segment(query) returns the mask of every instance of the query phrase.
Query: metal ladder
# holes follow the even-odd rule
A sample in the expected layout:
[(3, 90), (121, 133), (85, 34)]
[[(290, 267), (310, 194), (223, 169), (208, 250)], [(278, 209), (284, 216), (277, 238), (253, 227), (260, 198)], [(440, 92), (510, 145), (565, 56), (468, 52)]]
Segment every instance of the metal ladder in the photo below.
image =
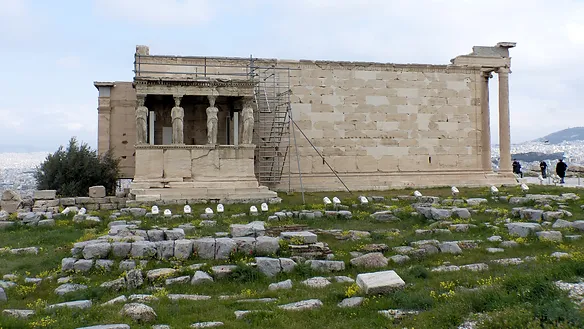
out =
[(256, 174), (260, 184), (271, 187), (280, 183), (289, 147), (289, 143), (282, 143), (289, 137), (290, 119), (289, 121), (290, 102), (289, 71), (279, 70), (275, 66), (266, 68), (254, 68), (254, 77), (256, 83), (254, 94), (257, 107), (254, 134), (256, 149)]

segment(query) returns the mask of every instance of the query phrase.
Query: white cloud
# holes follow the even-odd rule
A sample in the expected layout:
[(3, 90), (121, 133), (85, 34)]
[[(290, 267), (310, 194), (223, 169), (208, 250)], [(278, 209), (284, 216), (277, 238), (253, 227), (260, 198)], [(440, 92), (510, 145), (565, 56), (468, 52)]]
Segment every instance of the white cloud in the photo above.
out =
[(127, 0), (95, 0), (94, 7), (99, 14), (117, 19), (127, 20), (145, 25), (189, 26), (202, 24), (210, 21), (214, 13), (214, 9), (211, 4), (212, 0)]

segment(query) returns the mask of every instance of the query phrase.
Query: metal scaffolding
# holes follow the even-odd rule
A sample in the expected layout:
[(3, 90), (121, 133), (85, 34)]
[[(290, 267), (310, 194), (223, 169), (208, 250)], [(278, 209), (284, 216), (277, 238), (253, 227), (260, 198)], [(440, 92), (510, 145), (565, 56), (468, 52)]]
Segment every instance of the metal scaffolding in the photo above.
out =
[(255, 65), (254, 59), (250, 58), (250, 76), (255, 83), (255, 101), (257, 105), (257, 111), (255, 116), (254, 141), (256, 145), (256, 153), (255, 170), (259, 183), (269, 187), (273, 187), (281, 182), (285, 163), (289, 152), (290, 144), (290, 97), (291, 93), (290, 84), (290, 68), (279, 67), (275, 64), (263, 67)]

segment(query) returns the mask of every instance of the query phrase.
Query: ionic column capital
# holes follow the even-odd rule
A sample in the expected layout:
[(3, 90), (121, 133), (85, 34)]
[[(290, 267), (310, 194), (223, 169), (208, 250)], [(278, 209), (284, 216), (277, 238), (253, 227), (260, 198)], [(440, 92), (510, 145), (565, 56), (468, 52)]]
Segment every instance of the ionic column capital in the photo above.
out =
[(505, 75), (511, 73), (511, 71), (509, 67), (499, 67), (496, 71), (497, 74), (502, 75), (500, 74)]
[(481, 73), (481, 77), (487, 80), (493, 77), (494, 76), (492, 74), (493, 70), (482, 70)]

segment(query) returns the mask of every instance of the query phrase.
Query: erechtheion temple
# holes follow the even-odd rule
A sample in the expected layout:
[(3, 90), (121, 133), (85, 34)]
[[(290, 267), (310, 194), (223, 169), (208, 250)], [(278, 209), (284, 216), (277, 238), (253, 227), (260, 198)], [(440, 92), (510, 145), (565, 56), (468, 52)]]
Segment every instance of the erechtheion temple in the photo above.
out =
[[(457, 185), (470, 186), (515, 183), (511, 172), (509, 98), (510, 50), (516, 43), (502, 42), (493, 47), (474, 47), (472, 53), (455, 57), (449, 65), (395, 64), (378, 63), (244, 58), (167, 56), (151, 55), (147, 46), (136, 46), (133, 82), (95, 82), (99, 95), (99, 127), (98, 150), (101, 154), (110, 149), (120, 158), (123, 177), (132, 178), (131, 189), (137, 200), (152, 201), (163, 199), (268, 199), (277, 195), (272, 191), (357, 190), (374, 190), (400, 187)], [(500, 172), (492, 171), (488, 80), (497, 73), (499, 84)]]

